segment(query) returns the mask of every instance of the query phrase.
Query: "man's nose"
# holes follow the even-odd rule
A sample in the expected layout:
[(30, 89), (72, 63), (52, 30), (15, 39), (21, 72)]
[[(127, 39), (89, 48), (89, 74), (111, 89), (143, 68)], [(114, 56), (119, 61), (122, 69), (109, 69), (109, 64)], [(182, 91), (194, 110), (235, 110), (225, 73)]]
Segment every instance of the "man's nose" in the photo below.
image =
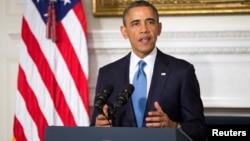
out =
[(142, 25), (141, 23), (141, 28), (140, 33), (147, 33), (148, 32), (148, 28), (147, 23), (143, 23)]

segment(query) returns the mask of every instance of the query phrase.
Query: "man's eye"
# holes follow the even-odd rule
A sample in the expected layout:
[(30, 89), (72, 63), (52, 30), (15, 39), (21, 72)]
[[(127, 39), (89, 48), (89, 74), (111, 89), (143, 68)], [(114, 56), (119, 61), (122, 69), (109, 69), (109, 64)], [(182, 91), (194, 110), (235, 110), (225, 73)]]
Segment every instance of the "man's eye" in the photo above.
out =
[(132, 26), (136, 26), (140, 23), (137, 22), (134, 22), (133, 21)]
[(152, 20), (147, 21), (148, 24), (154, 24), (154, 21)]

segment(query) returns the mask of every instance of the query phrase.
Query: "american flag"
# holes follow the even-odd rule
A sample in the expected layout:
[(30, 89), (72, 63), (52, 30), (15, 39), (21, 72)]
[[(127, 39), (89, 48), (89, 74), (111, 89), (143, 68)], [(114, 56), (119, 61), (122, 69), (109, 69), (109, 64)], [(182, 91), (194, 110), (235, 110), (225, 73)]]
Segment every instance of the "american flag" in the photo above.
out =
[(26, 4), (22, 21), (21, 34), (20, 52), (17, 83), (16, 106), (13, 129), (13, 141), (43, 141), (46, 127), (51, 125), (66, 126), (89, 126), (89, 118), (88, 77), (88, 69), (87, 30), (86, 20), (82, 4), (80, 0), (26, 0)]

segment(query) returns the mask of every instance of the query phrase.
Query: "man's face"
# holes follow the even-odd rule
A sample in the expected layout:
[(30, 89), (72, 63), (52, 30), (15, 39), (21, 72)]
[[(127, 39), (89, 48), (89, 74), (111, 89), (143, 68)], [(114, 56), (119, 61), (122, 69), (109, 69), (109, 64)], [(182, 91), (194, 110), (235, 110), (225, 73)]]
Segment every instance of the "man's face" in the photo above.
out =
[(157, 16), (153, 13), (153, 10), (149, 7), (143, 6), (145, 7), (136, 7), (129, 10), (127, 15), (125, 19), (126, 23), (126, 25), (121, 27), (120, 29), (123, 36), (126, 40), (128, 38), (132, 47), (132, 49), (138, 57), (143, 58), (149, 54), (154, 48), (156, 44), (158, 34), (159, 36), (162, 28), (161, 23), (160, 24), (157, 20)]

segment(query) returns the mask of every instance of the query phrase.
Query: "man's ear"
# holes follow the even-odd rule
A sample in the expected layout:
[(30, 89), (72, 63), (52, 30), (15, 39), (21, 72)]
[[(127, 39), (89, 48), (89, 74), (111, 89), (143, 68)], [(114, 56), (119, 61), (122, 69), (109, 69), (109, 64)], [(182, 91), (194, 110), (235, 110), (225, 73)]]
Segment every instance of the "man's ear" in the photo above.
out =
[(159, 23), (158, 26), (158, 35), (160, 35), (162, 30), (162, 23)]
[(127, 36), (126, 27), (125, 26), (121, 26), (120, 29), (120, 31), (123, 37), (126, 39), (129, 38)]

